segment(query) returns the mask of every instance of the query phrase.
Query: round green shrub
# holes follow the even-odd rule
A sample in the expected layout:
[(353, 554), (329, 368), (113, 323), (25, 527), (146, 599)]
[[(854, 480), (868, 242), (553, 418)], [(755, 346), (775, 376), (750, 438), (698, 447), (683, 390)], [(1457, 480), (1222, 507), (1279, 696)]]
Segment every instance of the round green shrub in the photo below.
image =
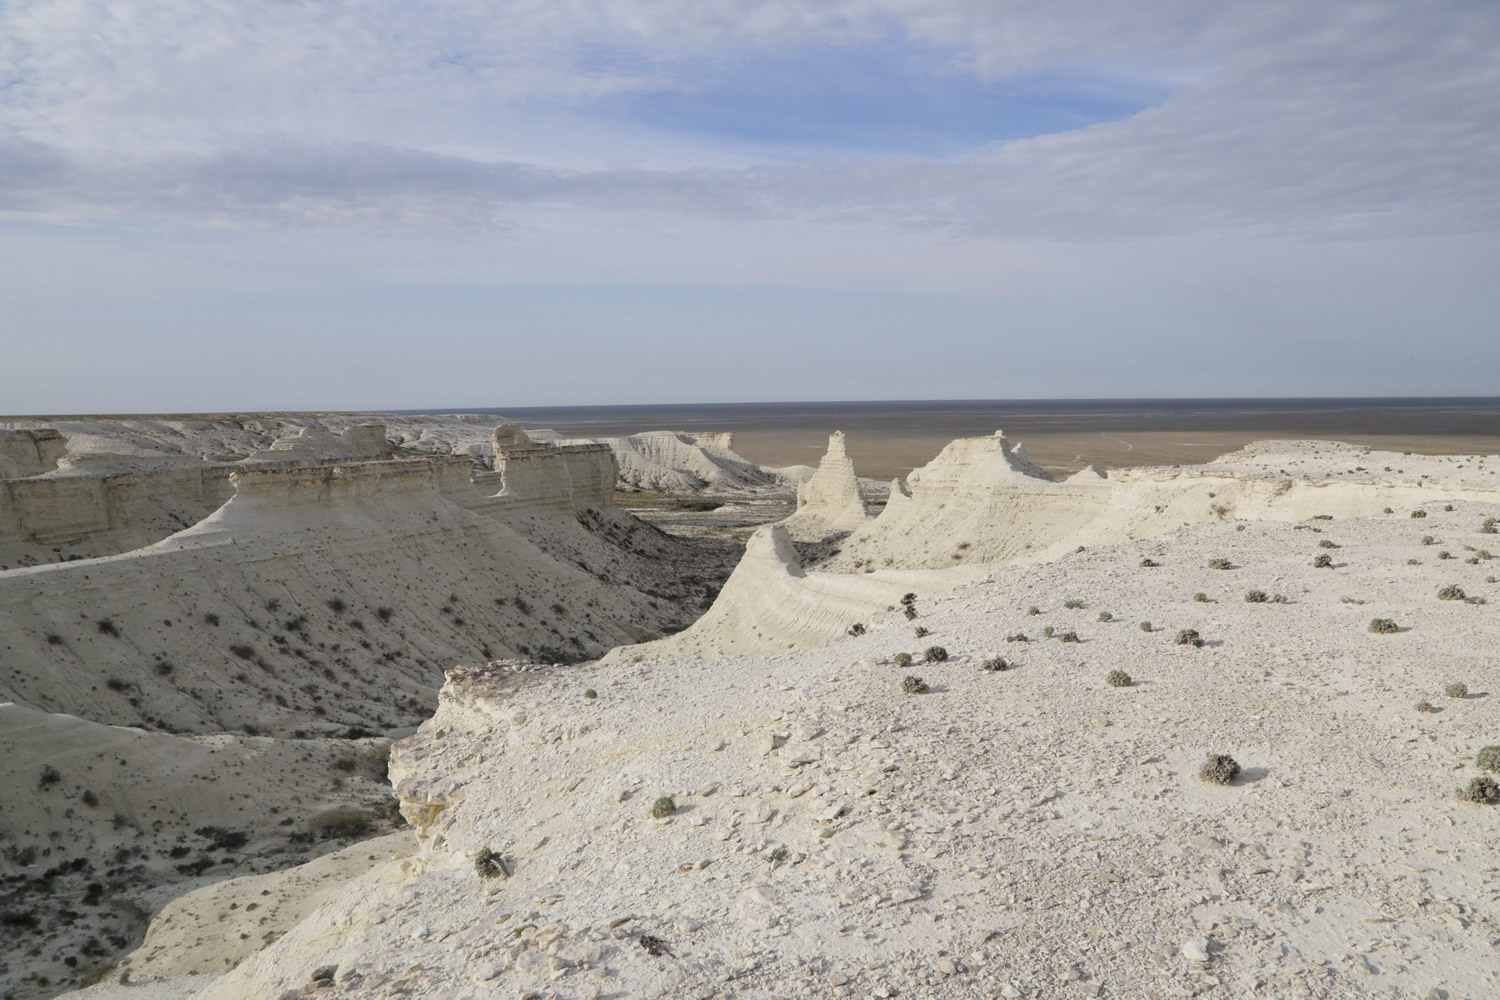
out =
[(1112, 669), (1106, 676), (1106, 682), (1108, 686), (1115, 687), (1126, 687), (1132, 685), (1132, 679), (1130, 674), (1123, 670), (1119, 669)]
[(901, 667), (908, 667), (912, 662), (912, 657), (910, 653), (905, 652), (901, 652), (894, 655), (893, 660), (894, 664)]
[(1482, 770), (1493, 772), (1500, 772), (1500, 745), (1491, 745), (1481, 748), (1476, 757), (1476, 765)]
[(677, 810), (677, 806), (674, 799), (669, 796), (660, 796), (653, 804), (651, 810), (651, 816), (656, 819), (664, 819), (674, 814)]
[(924, 662), (934, 663), (935, 662), (945, 662), (948, 658), (948, 652), (943, 646), (931, 646), (925, 650), (923, 656)]

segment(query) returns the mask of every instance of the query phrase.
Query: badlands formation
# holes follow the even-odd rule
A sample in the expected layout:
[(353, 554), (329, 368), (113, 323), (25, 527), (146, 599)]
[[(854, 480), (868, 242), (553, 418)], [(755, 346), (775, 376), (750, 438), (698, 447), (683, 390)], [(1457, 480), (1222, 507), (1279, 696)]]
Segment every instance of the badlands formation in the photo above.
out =
[[(158, 881), (130, 904), (152, 918), (143, 942), (75, 997), (322, 998), (1308, 997), (1480, 998), (1500, 995), (1494, 785), (1500, 592), (1489, 547), (1500, 548), (1497, 459), (1384, 453), (1328, 442), (1264, 442), (1202, 466), (1082, 473), (1055, 483), (1002, 435), (956, 441), (873, 510), (837, 435), (787, 523), (761, 527), (710, 608), (684, 631), (676, 628), (717, 585), (710, 553), (632, 523), (604, 504), (617, 451), (547, 450), (502, 427), (492, 439), (493, 463), (465, 474), (438, 452), (420, 474), (358, 475), (364, 488), (293, 465), (235, 471), (235, 496), (202, 522), (132, 554), (2, 572), (14, 731), (36, 734), (12, 784), (27, 811), (3, 831), (52, 854), (18, 870), (6, 888), (84, 858), (78, 894), (109, 865), (146, 881), (165, 830), (210, 862), (196, 891)], [(433, 666), (447, 666), (434, 714), (392, 747), (386, 773), (405, 827), (368, 841), (322, 836), (312, 805), (349, 817), (380, 774), (379, 749), (425, 709)], [(154, 647), (209, 612), (255, 652), (201, 663), (170, 650), (174, 687), (151, 680)], [(115, 786), (162, 739), (192, 744), (148, 796)], [(290, 868), (271, 816), (249, 816), (236, 794), (274, 801), (304, 839), (307, 863)], [(211, 793), (194, 775), (247, 773), (259, 757), (285, 774), (283, 790), (241, 780)], [(214, 685), (255, 691), (257, 736)], [(556, 602), (555, 635), (515, 611), (517, 598), (536, 611)], [(396, 640), (375, 626), (384, 606), (412, 652), (387, 660)], [(316, 736), (349, 725), (353, 742), (284, 739), (293, 724)], [(278, 642), (259, 633), (287, 614), (308, 619)], [(502, 595), (500, 618), (479, 618), (479, 588)], [(118, 800), (137, 808), (123, 829), (100, 819)], [(67, 900), (75, 924), (95, 920), (87, 902)], [(78, 662), (46, 659), (52, 633)], [(45, 463), (46, 440), (32, 439), (29, 469)], [(12, 952), (11, 973), (49, 958)], [(181, 830), (217, 816), (198, 840)], [(332, 765), (339, 787), (314, 787)]]

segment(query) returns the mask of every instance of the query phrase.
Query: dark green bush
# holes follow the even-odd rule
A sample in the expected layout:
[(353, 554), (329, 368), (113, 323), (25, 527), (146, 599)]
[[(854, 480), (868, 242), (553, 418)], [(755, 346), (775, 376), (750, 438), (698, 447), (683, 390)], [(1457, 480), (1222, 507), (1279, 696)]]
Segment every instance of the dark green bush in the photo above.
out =
[(1439, 600), (1464, 600), (1466, 595), (1462, 588), (1456, 585), (1448, 585), (1441, 588), (1438, 592), (1437, 596)]
[(924, 651), (923, 658), (924, 662), (942, 662), (948, 660), (948, 652), (943, 646), (931, 646)]
[(1002, 657), (987, 658), (981, 662), (981, 670), (992, 672), (1000, 672), (1009, 669), (1010, 665), (1006, 659)]
[(1200, 647), (1204, 645), (1204, 641), (1197, 630), (1193, 629), (1182, 629), (1177, 633), (1176, 644), (1181, 645), (1191, 645), (1196, 647)]
[(1265, 603), (1269, 600), (1268, 596), (1264, 591), (1258, 590), (1250, 590), (1245, 596), (1244, 600), (1248, 603)]
[(658, 819), (662, 819), (672, 815), (676, 812), (677, 808), (676, 804), (673, 798), (669, 796), (660, 796), (653, 804), (651, 810), (651, 817)]
[(893, 660), (894, 664), (901, 667), (909, 666), (912, 662), (912, 657), (910, 653), (901, 652), (894, 655)]
[(902, 691), (907, 694), (924, 694), (928, 692), (929, 688), (926, 682), (920, 677), (913, 675), (909, 675), (902, 680), (901, 687)]
[(1314, 568), (1332, 568), (1333, 564), (1331, 556), (1324, 554), (1318, 554), (1311, 563)]

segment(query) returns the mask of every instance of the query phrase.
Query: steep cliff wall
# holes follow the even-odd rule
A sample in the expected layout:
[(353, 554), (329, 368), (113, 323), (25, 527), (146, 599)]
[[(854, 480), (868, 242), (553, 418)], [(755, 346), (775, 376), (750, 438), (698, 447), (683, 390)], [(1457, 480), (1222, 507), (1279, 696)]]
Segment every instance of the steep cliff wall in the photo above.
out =
[[(179, 730), (329, 731), (350, 726), (386, 727), (413, 723), (426, 714), (444, 666), (498, 656), (578, 659), (682, 625), (683, 609), (669, 600), (641, 592), (625, 578), (606, 585), (573, 563), (554, 558), (518, 529), (445, 500), (434, 487), (441, 470), (468, 463), (465, 458), (357, 463), (339, 466), (246, 468), (234, 473), (235, 496), (203, 521), (150, 547), (121, 555), (0, 573), (0, 695), (41, 709), (76, 713), (103, 723), (152, 725)], [(608, 532), (589, 534), (572, 512), (554, 523), (587, 538), (595, 552), (620, 543)], [(527, 531), (546, 535), (546, 523), (531, 519)]]
[(22, 430), (0, 429), (0, 478), (18, 478), (40, 474), (55, 468), (66, 452), (66, 439), (54, 428), (39, 428)]

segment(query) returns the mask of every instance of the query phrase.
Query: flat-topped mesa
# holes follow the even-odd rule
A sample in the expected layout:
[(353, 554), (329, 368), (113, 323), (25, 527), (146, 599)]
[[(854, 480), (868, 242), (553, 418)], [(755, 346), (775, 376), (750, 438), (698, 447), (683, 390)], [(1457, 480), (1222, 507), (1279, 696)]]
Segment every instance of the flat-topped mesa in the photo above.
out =
[(0, 429), (0, 479), (23, 478), (47, 472), (57, 467), (67, 451), (67, 439), (55, 429), (51, 428), (33, 429)]
[(593, 443), (552, 445), (534, 442), (515, 424), (506, 424), (496, 428), (493, 438), (494, 472), (499, 475), (503, 488), (490, 499), (509, 507), (538, 512), (551, 511), (570, 512), (611, 507), (618, 466), (609, 445)]
[(317, 465), (290, 464), (246, 467), (231, 473), (230, 480), (236, 491), (232, 504), (243, 508), (246, 504), (288, 506), (352, 503), (368, 497), (432, 490), (437, 486), (440, 469), (465, 472), (471, 463), (465, 457), (434, 456), (418, 458), (339, 462)]
[(802, 540), (820, 540), (834, 534), (854, 531), (869, 522), (869, 506), (846, 449), (844, 432), (837, 431), (830, 435), (828, 448), (813, 476), (797, 486), (797, 510), (782, 523), (795, 539)]
[(252, 454), (243, 461), (247, 463), (280, 462), (301, 460), (314, 462), (389, 459), (393, 452), (387, 440), (385, 425), (380, 423), (350, 425), (338, 433), (320, 426), (303, 426), (294, 434), (278, 438), (267, 448)]

